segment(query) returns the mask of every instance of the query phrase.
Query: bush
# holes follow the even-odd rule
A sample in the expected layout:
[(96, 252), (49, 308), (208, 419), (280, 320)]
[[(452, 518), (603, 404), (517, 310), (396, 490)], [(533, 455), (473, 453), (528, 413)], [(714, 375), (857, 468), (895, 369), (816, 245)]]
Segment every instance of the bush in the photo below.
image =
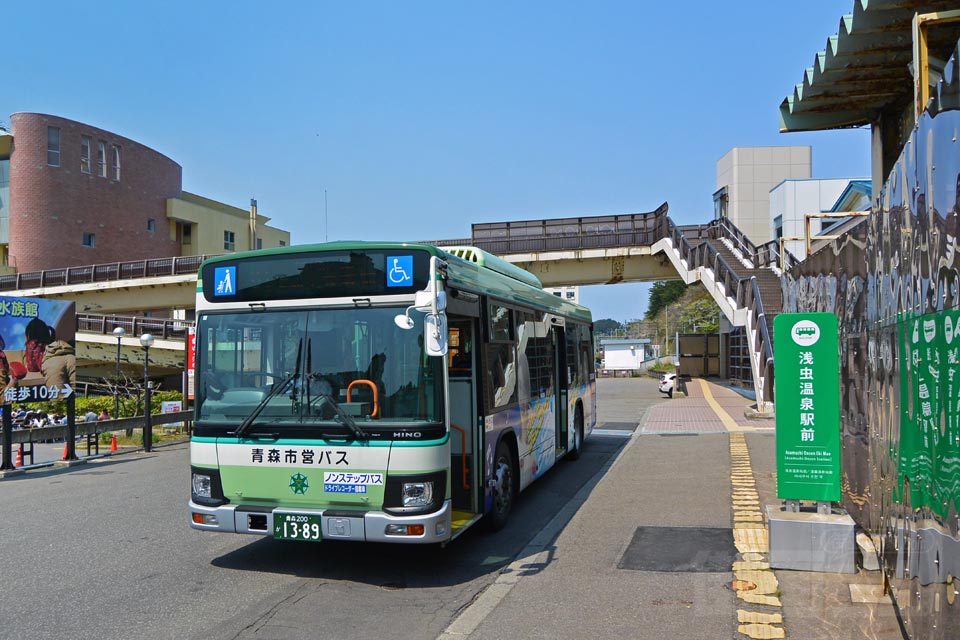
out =
[[(91, 411), (98, 415), (104, 410), (112, 419), (114, 411), (115, 401), (113, 396), (89, 396), (87, 397), (77, 397), (75, 401), (75, 408), (76, 416), (82, 416)], [(182, 392), (174, 390), (155, 391), (151, 395), (151, 412), (155, 414), (160, 413), (162, 401), (182, 401)], [(141, 414), (142, 398), (128, 397), (120, 397), (120, 417), (130, 417)], [(57, 413), (65, 415), (67, 411), (67, 400), (62, 400), (47, 402), (31, 403), (30, 408), (34, 410), (43, 411), (50, 415)]]

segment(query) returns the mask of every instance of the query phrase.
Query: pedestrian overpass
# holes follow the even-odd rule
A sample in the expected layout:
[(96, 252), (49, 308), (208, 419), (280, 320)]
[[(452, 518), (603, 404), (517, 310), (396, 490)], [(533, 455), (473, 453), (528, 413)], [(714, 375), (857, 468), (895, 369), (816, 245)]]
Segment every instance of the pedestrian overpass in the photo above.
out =
[[(797, 261), (787, 253), (782, 258), (775, 240), (757, 247), (725, 218), (701, 225), (677, 226), (669, 217), (666, 202), (654, 211), (644, 213), (473, 224), (471, 238), (426, 241), (441, 247), (469, 245), (489, 251), (537, 275), (545, 287), (646, 282), (676, 279), (705, 286), (735, 329), (731, 335), (729, 354), (731, 376), (754, 385), (760, 404), (773, 401), (772, 318), (783, 308), (779, 274)], [(206, 256), (189, 256), (76, 267), (0, 276), (0, 295), (70, 299), (77, 302), (78, 320), (77, 348), (79, 364), (90, 377), (111, 376), (118, 360), (118, 340), (111, 334), (114, 326), (123, 326), (127, 335), (119, 340), (120, 368), (131, 369), (144, 362), (138, 336), (149, 331), (159, 338), (151, 352), (151, 365), (159, 373), (183, 370), (184, 340), (190, 321), (135, 317), (148, 309), (193, 309), (195, 302), (197, 270)]]

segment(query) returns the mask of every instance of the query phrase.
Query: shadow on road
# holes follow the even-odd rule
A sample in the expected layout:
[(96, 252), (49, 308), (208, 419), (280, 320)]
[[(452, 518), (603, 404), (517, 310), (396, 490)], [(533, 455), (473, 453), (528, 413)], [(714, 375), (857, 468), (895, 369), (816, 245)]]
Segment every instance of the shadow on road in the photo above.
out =
[[(445, 547), (395, 544), (325, 541), (321, 543), (283, 542), (262, 538), (210, 561), (215, 567), (244, 571), (288, 574), (304, 578), (361, 583), (388, 589), (427, 589), (465, 583), (487, 574), (498, 572), (511, 562), (554, 516), (575, 497), (580, 489), (604, 468), (605, 463), (625, 446), (629, 439), (621, 437), (590, 437), (579, 461), (559, 463), (520, 495), (508, 525), (498, 533), (487, 533), (481, 522)], [(533, 573), (542, 570), (543, 566), (529, 568)]]

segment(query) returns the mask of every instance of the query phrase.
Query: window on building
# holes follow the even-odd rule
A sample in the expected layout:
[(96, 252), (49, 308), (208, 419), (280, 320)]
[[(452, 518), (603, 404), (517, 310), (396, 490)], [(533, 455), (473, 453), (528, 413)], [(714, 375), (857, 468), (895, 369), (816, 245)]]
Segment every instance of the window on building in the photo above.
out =
[(186, 224), (182, 228), (182, 244), (187, 245), (192, 244), (192, 225)]
[(47, 162), (49, 166), (60, 167), (60, 129), (55, 127), (48, 127), (47, 154)]
[(783, 237), (783, 216), (781, 215), (774, 218), (774, 239), (778, 239)]
[(263, 242), (261, 238), (257, 238), (256, 243), (256, 249), (259, 250), (263, 248)]
[(286, 246), (286, 242), (282, 240), (279, 241), (279, 245), (280, 247), (284, 247)]
[(224, 230), (224, 249), (230, 251), (235, 250), (235, 232), (231, 231)]
[(150, 218), (152, 219), (148, 219), (147, 224), (147, 228), (148, 232), (154, 232), (156, 227), (156, 223), (155, 219)]
[(107, 176), (106, 159), (106, 142), (102, 141), (98, 141), (97, 154), (97, 175), (104, 178)]
[(552, 294), (558, 297), (562, 297), (562, 292), (558, 291), (556, 291)]
[(111, 169), (113, 180), (120, 181), (121, 177), (121, 148), (117, 145), (111, 145), (112, 158)]
[(571, 300), (573, 300), (575, 297), (575, 293), (571, 291), (572, 292), (566, 292), (566, 299)]
[(83, 246), (90, 247), (95, 247), (95, 233), (83, 232), (83, 238), (82, 242)]
[(81, 136), (81, 159), (80, 168), (81, 172), (89, 174), (91, 171), (91, 138), (88, 136)]
[(729, 216), (728, 206), (729, 198), (727, 188), (725, 186), (713, 194), (714, 206), (714, 219), (718, 220), (730, 217)]

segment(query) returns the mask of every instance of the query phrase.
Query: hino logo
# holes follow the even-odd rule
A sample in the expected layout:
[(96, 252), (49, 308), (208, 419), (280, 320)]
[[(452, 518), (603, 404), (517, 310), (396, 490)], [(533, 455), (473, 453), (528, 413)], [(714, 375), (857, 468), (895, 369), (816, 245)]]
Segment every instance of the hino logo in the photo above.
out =
[(421, 432), (393, 432), (393, 439), (418, 439), (422, 437)]

